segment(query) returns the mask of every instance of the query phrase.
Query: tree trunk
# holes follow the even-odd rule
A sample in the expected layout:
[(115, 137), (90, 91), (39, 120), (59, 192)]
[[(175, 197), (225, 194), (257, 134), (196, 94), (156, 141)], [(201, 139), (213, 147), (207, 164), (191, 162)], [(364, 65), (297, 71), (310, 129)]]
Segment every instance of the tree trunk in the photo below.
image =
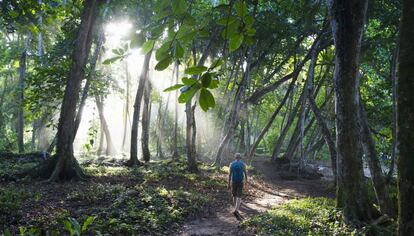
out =
[(144, 105), (142, 113), (142, 120), (141, 118), (142, 126), (142, 138), (141, 136), (142, 143), (141, 141), (142, 149), (142, 155), (143, 159), (146, 163), (150, 161), (149, 139), (150, 120), (151, 110), (151, 103), (150, 99), (151, 91), (151, 86), (150, 81), (147, 81), (146, 84), (144, 92)]
[(198, 168), (195, 155), (195, 150), (192, 150), (196, 147), (193, 144), (193, 126), (196, 125), (192, 123), (195, 119), (193, 117), (194, 113), (192, 112), (191, 101), (190, 101), (185, 104), (186, 110), (185, 109), (186, 115), (186, 148), (187, 156), (188, 168), (190, 172), (198, 172)]
[[(195, 110), (195, 104), (192, 108), (192, 99), (185, 104), (186, 124), (186, 142), (187, 156), (188, 168), (190, 172), (198, 172), (198, 168), (196, 158), (196, 135)], [(211, 50), (212, 44), (215, 37), (218, 31), (215, 31), (212, 35), (202, 55), (197, 64), (197, 66), (203, 66)], [(197, 61), (196, 56), (196, 50), (193, 46), (193, 59), (195, 63)], [(193, 78), (197, 78), (194, 75)]]
[[(178, 109), (178, 101), (177, 103), (178, 97), (178, 92), (176, 89), (175, 93), (175, 97), (174, 116), (174, 120), (173, 147), (172, 159), (174, 160), (178, 159), (179, 156), (178, 151)], [(179, 69), (179, 65), (176, 61), (175, 66), (176, 73), (175, 78), (176, 85), (177, 83), (178, 85)]]
[(286, 102), (289, 97), (291, 91), (293, 90), (296, 80), (292, 80), (286, 92), (284, 97), (279, 105), (275, 110), (266, 124), (261, 131), (259, 135), (254, 142), (251, 147), (246, 158), (247, 162), (247, 163), (251, 163), (252, 160), (256, 150), (263, 138), (270, 128), (272, 124), (279, 112)]
[(152, 51), (145, 55), (145, 57), (139, 81), (138, 87), (134, 104), (133, 118), (131, 126), (132, 126), (131, 131), (130, 155), (130, 159), (128, 165), (133, 166), (141, 164), (138, 158), (137, 140), (138, 138), (138, 127), (141, 104), (141, 101), (143, 96), (145, 85), (148, 79), (147, 80), (148, 75), (150, 59), (152, 54)]
[(106, 139), (106, 148), (105, 155), (109, 156), (117, 154), (116, 153), (116, 152), (111, 136), (109, 128), (104, 115), (104, 105), (102, 97), (100, 97), (99, 95), (95, 97), (96, 104), (98, 111), (101, 124), (102, 130)]
[(76, 106), (78, 102), (80, 86), (85, 74), (85, 67), (91, 46), (93, 28), (98, 11), (99, 1), (95, 0), (84, 0), (84, 6), (81, 17), (81, 21), (75, 42), (72, 58), (72, 64), (70, 69), (63, 99), (58, 127), (57, 140), (57, 161), (54, 169), (48, 181), (76, 179), (81, 179), (85, 176), (73, 154), (73, 137), (74, 135)]
[(233, 136), (236, 128), (239, 122), (239, 116), (238, 112), (246, 108), (242, 104), (242, 100), (244, 96), (249, 82), (250, 76), (250, 66), (252, 58), (253, 50), (251, 46), (248, 51), (247, 65), (238, 88), (236, 92), (233, 104), (228, 127), (226, 134), (222, 139), (221, 143), (219, 145), (217, 153), (213, 165), (217, 167), (221, 166), (222, 155), (225, 147), (226, 147)]
[(104, 148), (104, 142), (105, 134), (103, 128), (103, 122), (100, 122), (100, 126), (99, 139), (99, 144), (98, 148), (97, 153), (98, 156), (102, 155)]
[(398, 55), (399, 48), (397, 47), (393, 53), (391, 63), (391, 71), (390, 75), (392, 83), (392, 111), (393, 115), (392, 132), (392, 146), (391, 161), (389, 171), (387, 175), (387, 182), (390, 183), (394, 175), (395, 164), (397, 149), (397, 75)]
[(331, 22), (335, 45), (335, 56), (336, 56), (334, 76), (336, 123), (337, 171), (338, 176), (337, 191), (337, 203), (339, 207), (343, 207), (344, 217), (346, 222), (359, 225), (363, 222), (368, 222), (372, 217), (372, 207), (367, 196), (367, 191), (363, 177), (362, 164), (362, 151), (360, 147), (361, 141), (359, 130), (359, 120), (356, 112), (359, 108), (359, 101), (358, 92), (359, 82), (358, 78), (359, 58), (362, 35), (368, 0), (332, 0), (330, 7), (332, 18)]
[(19, 77), (18, 92), (17, 121), (17, 141), (19, 153), (23, 153), (24, 151), (24, 104), (23, 106), (24, 98), (25, 77), (26, 75), (26, 67), (27, 49), (28, 39), (25, 40), (25, 41), (23, 50), (20, 57), (19, 64)]
[(362, 143), (364, 151), (366, 155), (376, 195), (380, 208), (381, 212), (389, 216), (394, 218), (396, 214), (393, 203), (390, 197), (386, 181), (383, 175), (380, 162), (379, 162), (374, 140), (373, 140), (371, 132), (368, 126), (367, 114), (361, 99), (359, 112), (361, 123), (361, 129)]
[(288, 132), (288, 131), (293, 123), (294, 119), (296, 116), (300, 107), (301, 107), (302, 102), (303, 98), (304, 100), (305, 90), (303, 90), (295, 106), (289, 116), (286, 122), (287, 122), (283, 130), (279, 135), (279, 136), (275, 144), (272, 154), (272, 160), (276, 160), (278, 158), (285, 139)]
[[(160, 99), (159, 102), (158, 108), (157, 123), (157, 127), (158, 131), (156, 135), (157, 141), (157, 157), (161, 159), (165, 158), (164, 157), (163, 149), (162, 144), (163, 135), (162, 114), (162, 105), (163, 107), (162, 99)], [(173, 136), (175, 135), (173, 132)], [(173, 145), (174, 146), (174, 142)], [(174, 149), (174, 147), (172, 148)], [(168, 99), (167, 100), (168, 102)]]
[(92, 56), (92, 58), (90, 64), (90, 71), (88, 76), (87, 76), (85, 84), (83, 89), (79, 106), (77, 114), (76, 113), (75, 124), (74, 134), (73, 136), (75, 139), (80, 124), (82, 119), (83, 111), (85, 106), (89, 91), (90, 87), (90, 85), (94, 77), (95, 70), (98, 59), (103, 42), (104, 38), (103, 32), (100, 34), (96, 40), (96, 47)]
[(411, 0), (403, 0), (403, 10), (400, 33), (399, 71), (397, 93), (397, 135), (399, 155), (398, 162), (398, 173), (399, 203), (398, 233), (400, 236), (407, 235), (414, 235), (414, 182), (414, 157), (413, 159), (414, 147), (413, 143), (414, 137), (414, 49), (414, 29), (413, 25), (414, 19), (414, 2)]
[(124, 114), (124, 126), (122, 146), (122, 150), (124, 150), (126, 144), (128, 129), (129, 113), (129, 109), (130, 103), (129, 105), (130, 95), (130, 79), (128, 67), (128, 63), (126, 62), (125, 61), (125, 66), (126, 84), (126, 98)]
[(307, 89), (309, 90), (307, 99), (308, 99), (310, 107), (316, 118), (318, 124), (321, 130), (326, 144), (328, 148), (330, 154), (331, 166), (333, 173), (335, 186), (337, 182), (337, 166), (336, 162), (337, 154), (335, 144), (331, 132), (316, 103), (314, 96), (310, 96), (313, 94), (313, 83), (316, 64), (318, 55), (316, 54), (312, 54), (311, 64), (309, 65), (308, 76), (312, 78), (310, 78), (307, 85)]

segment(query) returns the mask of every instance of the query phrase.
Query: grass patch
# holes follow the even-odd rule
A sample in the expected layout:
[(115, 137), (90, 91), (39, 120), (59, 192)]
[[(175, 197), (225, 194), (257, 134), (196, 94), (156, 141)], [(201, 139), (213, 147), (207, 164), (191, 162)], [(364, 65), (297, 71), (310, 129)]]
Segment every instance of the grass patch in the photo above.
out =
[(325, 198), (305, 198), (307, 199), (292, 200), (285, 204), (277, 207), (264, 213), (258, 215), (243, 222), (243, 227), (249, 232), (260, 235), (295, 235), (299, 236), (318, 235), (393, 235), (395, 231), (395, 225), (391, 225), (387, 227), (381, 227), (369, 225), (361, 229), (355, 229), (344, 224), (341, 212), (335, 208), (334, 200)]

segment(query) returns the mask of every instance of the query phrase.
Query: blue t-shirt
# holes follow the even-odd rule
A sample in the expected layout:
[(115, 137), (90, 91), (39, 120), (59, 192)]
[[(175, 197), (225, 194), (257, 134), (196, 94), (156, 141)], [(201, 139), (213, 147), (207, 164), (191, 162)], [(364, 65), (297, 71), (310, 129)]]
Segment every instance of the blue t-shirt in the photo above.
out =
[(240, 160), (235, 160), (237, 161), (233, 161), (230, 165), (230, 169), (232, 182), (243, 182), (244, 176), (245, 164)]

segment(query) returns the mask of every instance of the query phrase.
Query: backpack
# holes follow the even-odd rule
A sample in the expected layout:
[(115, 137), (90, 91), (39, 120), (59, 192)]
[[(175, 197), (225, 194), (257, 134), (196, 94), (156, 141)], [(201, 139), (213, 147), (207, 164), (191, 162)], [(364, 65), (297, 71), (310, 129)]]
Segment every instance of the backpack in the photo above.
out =
[(244, 178), (244, 163), (241, 161), (236, 161), (231, 164), (230, 168), (232, 172), (232, 182), (242, 182)]

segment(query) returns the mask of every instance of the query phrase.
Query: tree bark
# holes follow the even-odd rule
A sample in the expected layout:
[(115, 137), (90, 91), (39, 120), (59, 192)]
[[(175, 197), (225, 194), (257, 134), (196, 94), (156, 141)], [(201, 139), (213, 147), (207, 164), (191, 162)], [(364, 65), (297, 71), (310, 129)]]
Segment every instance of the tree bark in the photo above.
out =
[(325, 28), (319, 32), (317, 37), (313, 43), (311, 47), (305, 56), (303, 60), (299, 61), (295, 67), (294, 71), (286, 75), (280, 79), (265, 87), (261, 88), (253, 93), (250, 97), (246, 99), (246, 102), (257, 104), (266, 94), (275, 90), (282, 84), (287, 81), (298, 76), (298, 75), (307, 61), (309, 61), (311, 57), (311, 54), (315, 51), (320, 51), (331, 45), (331, 42), (320, 42), (322, 34), (324, 34), (326, 30)]
[(104, 107), (103, 98), (98, 95), (95, 98), (96, 104), (98, 111), (99, 117), (101, 124), (102, 130), (104, 134), (106, 141), (106, 148), (105, 155), (109, 156), (114, 155), (116, 154), (116, 150), (112, 140), (110, 131), (104, 115)]
[(334, 84), (336, 98), (335, 102), (336, 122), (337, 172), (338, 176), (337, 191), (337, 202), (338, 206), (343, 208), (344, 216), (346, 222), (359, 225), (363, 222), (368, 222), (372, 217), (372, 207), (368, 197), (362, 170), (362, 152), (360, 147), (361, 139), (359, 131), (359, 120), (356, 112), (359, 108), (359, 103), (358, 90), (359, 84), (358, 75), (360, 48), (363, 29), (368, 0), (332, 0), (330, 6), (332, 20), (331, 22), (335, 45), (335, 55), (336, 59), (335, 63)]
[(364, 151), (366, 155), (376, 195), (380, 208), (381, 212), (393, 218), (397, 215), (392, 201), (390, 197), (388, 188), (386, 184), (386, 181), (383, 175), (380, 162), (379, 162), (375, 144), (370, 130), (368, 126), (368, 122), (367, 115), (361, 99), (359, 112), (361, 123), (361, 129), (362, 143)]
[(130, 79), (128, 67), (128, 63), (126, 62), (125, 61), (125, 66), (126, 84), (126, 98), (124, 114), (124, 129), (122, 145), (122, 149), (124, 150), (126, 144), (128, 127), (129, 115), (130, 97)]
[(414, 171), (414, 157), (413, 159), (414, 147), (413, 143), (414, 137), (414, 48), (414, 29), (413, 25), (414, 19), (414, 2), (411, 0), (403, 0), (403, 9), (400, 32), (400, 36), (399, 69), (397, 95), (397, 138), (398, 142), (397, 147), (399, 151), (398, 166), (398, 184), (399, 196), (398, 205), (399, 209), (398, 226), (398, 233), (400, 236), (407, 235), (414, 235)]
[(24, 42), (24, 47), (20, 57), (19, 64), (19, 75), (18, 92), (17, 121), (17, 141), (19, 153), (23, 153), (24, 151), (24, 104), (23, 106), (24, 98), (24, 93), (25, 81), (26, 69), (27, 47), (27, 38), (25, 44)]
[(257, 148), (260, 143), (265, 135), (267, 133), (276, 117), (281, 109), (284, 105), (289, 97), (291, 91), (293, 90), (296, 80), (292, 80), (286, 92), (284, 97), (279, 105), (272, 114), (268, 121), (261, 131), (259, 135), (251, 147), (246, 158), (247, 162), (247, 163), (251, 163), (252, 159)]
[(310, 107), (315, 116), (322, 133), (330, 154), (331, 166), (333, 173), (335, 186), (337, 182), (337, 166), (336, 162), (337, 154), (334, 140), (330, 131), (330, 130), (317, 105), (315, 99), (311, 94), (313, 94), (313, 83), (315, 70), (317, 59), (317, 53), (312, 55), (311, 63), (309, 67), (308, 76), (311, 77), (307, 85), (307, 89), (309, 90), (307, 99), (308, 99)]
[(132, 166), (139, 165), (141, 164), (138, 158), (137, 140), (138, 138), (138, 127), (141, 104), (141, 101), (143, 96), (145, 85), (148, 79), (148, 73), (150, 60), (152, 53), (152, 51), (145, 55), (143, 66), (140, 77), (138, 87), (134, 104), (133, 118), (131, 126), (132, 126), (131, 131), (130, 155), (130, 159), (128, 163), (128, 165)]
[(391, 71), (390, 75), (392, 83), (392, 112), (393, 116), (392, 131), (392, 147), (391, 160), (389, 171), (387, 175), (387, 182), (390, 183), (394, 175), (395, 163), (397, 152), (397, 75), (398, 55), (399, 47), (397, 46), (393, 53), (391, 63)]
[(58, 127), (57, 140), (57, 152), (56, 156), (57, 160), (54, 170), (49, 179), (49, 181), (80, 179), (85, 176), (73, 154), (73, 140), (75, 124), (75, 118), (76, 106), (79, 98), (78, 94), (80, 89), (81, 83), (85, 75), (85, 67), (91, 46), (93, 28), (98, 11), (99, 1), (95, 0), (84, 0), (84, 6), (81, 17), (81, 21), (77, 35), (72, 56), (72, 64), (70, 69), (63, 99)]
[(141, 119), (142, 125), (142, 138), (141, 136), (142, 143), (141, 141), (142, 149), (142, 157), (145, 162), (149, 162), (150, 160), (149, 139), (150, 119), (151, 111), (151, 100), (150, 102), (151, 86), (150, 81), (147, 81), (144, 92), (144, 105), (142, 113), (142, 121)]
[(238, 111), (242, 109), (241, 99), (243, 98), (250, 78), (250, 73), (249, 69), (250, 67), (251, 59), (253, 52), (252, 48), (249, 48), (248, 53), (247, 63), (246, 70), (243, 74), (240, 84), (237, 90), (232, 108), (230, 119), (228, 127), (226, 134), (222, 139), (221, 143), (219, 145), (217, 153), (213, 165), (217, 167), (221, 166), (222, 155), (225, 147), (227, 146), (230, 140), (233, 136), (238, 123), (239, 123), (238, 118)]
[(293, 123), (294, 119), (296, 116), (300, 107), (301, 107), (302, 102), (303, 98), (304, 100), (305, 90), (303, 90), (295, 106), (289, 116), (286, 122), (286, 124), (276, 141), (272, 154), (272, 160), (276, 160), (279, 156), (282, 146), (288, 132), (288, 131)]
[(90, 71), (88, 76), (87, 76), (85, 84), (83, 89), (79, 106), (78, 111), (76, 115), (75, 121), (75, 125), (73, 138), (76, 138), (76, 135), (80, 124), (82, 119), (83, 111), (85, 106), (89, 91), (90, 85), (93, 79), (97, 62), (103, 42), (104, 38), (103, 31), (98, 37), (96, 40), (96, 47), (92, 56), (92, 58), (90, 64)]
[[(175, 109), (174, 120), (174, 124), (173, 143), (173, 148), (172, 159), (174, 160), (178, 159), (179, 156), (178, 151), (178, 109), (178, 102), (175, 102), (174, 111)], [(179, 70), (179, 64), (177, 63), (175, 63), (176, 72), (175, 79), (176, 84), (178, 84)], [(178, 92), (176, 89), (175, 94), (175, 101), (179, 100), (178, 99)]]

